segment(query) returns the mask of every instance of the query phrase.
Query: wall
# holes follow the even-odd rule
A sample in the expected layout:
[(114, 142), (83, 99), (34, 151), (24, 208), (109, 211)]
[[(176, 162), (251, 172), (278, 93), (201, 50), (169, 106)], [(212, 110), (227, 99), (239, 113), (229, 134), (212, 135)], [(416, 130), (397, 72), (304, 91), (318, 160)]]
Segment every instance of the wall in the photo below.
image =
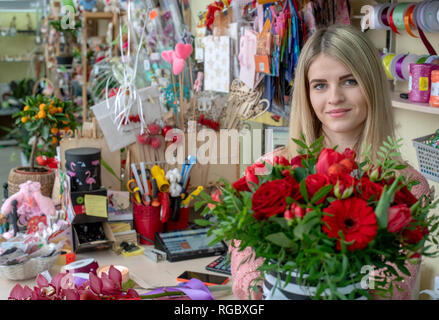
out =
[[(31, 52), (36, 48), (34, 35), (31, 36), (27, 34), (18, 34), (13, 37), (9, 36), (5, 37), (0, 36), (0, 57), (4, 55), (16, 56)], [(30, 69), (32, 65), (30, 62), (8, 62), (0, 61), (0, 83), (23, 79), (25, 77), (34, 76), (34, 71)], [(2, 29), (9, 26), (13, 16), (16, 16), (17, 30), (27, 30), (27, 21), (26, 13), (20, 12), (15, 13), (7, 12), (1, 12), (0, 27)], [(34, 30), (36, 25), (36, 20), (35, 13), (30, 13)]]

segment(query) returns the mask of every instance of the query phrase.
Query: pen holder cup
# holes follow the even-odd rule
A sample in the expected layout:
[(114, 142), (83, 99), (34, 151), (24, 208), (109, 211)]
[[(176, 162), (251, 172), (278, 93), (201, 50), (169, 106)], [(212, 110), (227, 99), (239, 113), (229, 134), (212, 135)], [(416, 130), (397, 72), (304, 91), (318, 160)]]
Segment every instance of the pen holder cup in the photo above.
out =
[(147, 206), (140, 204), (133, 202), (133, 213), (136, 232), (140, 234), (140, 244), (150, 245), (154, 245), (155, 236), (156, 232), (163, 232), (163, 225), (160, 220), (160, 207)]
[(182, 230), (186, 229), (188, 228), (189, 214), (189, 208), (181, 208), (179, 217), (178, 221), (172, 221), (172, 219), (170, 219), (167, 223), (167, 231)]

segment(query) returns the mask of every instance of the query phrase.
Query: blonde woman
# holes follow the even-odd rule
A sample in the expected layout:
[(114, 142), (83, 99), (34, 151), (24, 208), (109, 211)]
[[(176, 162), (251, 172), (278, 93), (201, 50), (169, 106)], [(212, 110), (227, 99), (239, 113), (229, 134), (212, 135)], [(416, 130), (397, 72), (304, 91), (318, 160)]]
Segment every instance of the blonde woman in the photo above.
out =
[[(387, 137), (394, 137), (394, 122), (387, 80), (377, 50), (370, 41), (362, 32), (351, 26), (332, 26), (317, 31), (305, 44), (302, 50), (296, 70), (290, 120), (290, 138), (299, 139), (302, 132), (308, 145), (323, 135), (324, 139), (323, 143), (326, 148), (337, 146), (337, 150), (341, 152), (346, 148), (354, 149), (359, 159), (365, 146), (371, 145), (372, 159), (375, 160), (378, 148)], [(231, 256), (231, 265), (234, 294), (240, 299), (262, 299), (262, 291), (253, 289), (262, 287), (257, 269), (263, 262), (262, 258), (250, 259), (251, 247), (239, 252), (235, 247), (230, 246)], [(392, 298), (396, 299), (411, 299), (416, 296), (415, 283), (418, 278), (420, 264), (407, 266), (413, 275), (402, 282), (403, 292), (396, 291)], [(412, 192), (418, 199), (424, 194), (432, 196), (434, 190), (430, 190), (427, 180), (412, 167), (408, 166), (403, 172), (410, 179), (421, 182), (412, 188)], [(275, 156), (283, 156), (290, 159), (297, 155), (297, 147), (292, 139), (287, 147), (278, 149), (271, 153), (263, 156), (261, 160), (270, 161)]]

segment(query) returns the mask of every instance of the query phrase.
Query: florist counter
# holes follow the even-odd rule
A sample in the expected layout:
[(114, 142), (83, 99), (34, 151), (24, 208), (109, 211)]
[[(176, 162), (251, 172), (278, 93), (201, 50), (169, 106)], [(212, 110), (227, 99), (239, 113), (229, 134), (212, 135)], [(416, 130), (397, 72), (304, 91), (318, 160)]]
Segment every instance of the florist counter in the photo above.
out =
[[(221, 274), (206, 270), (204, 267), (217, 258), (216, 256), (174, 262), (162, 261), (157, 263), (142, 255), (127, 257), (123, 255), (118, 255), (110, 249), (103, 251), (95, 251), (76, 254), (76, 260), (91, 258), (96, 260), (100, 267), (108, 265), (119, 265), (127, 267), (129, 271), (130, 278), (138, 284), (141, 288), (136, 290), (140, 293), (145, 293), (151, 291), (150, 288), (178, 285), (177, 276), (187, 270), (217, 275)], [(21, 286), (28, 285), (31, 289), (35, 284), (35, 279), (16, 281), (10, 280), (0, 277), (0, 300), (7, 300), (12, 289), (18, 282)], [(236, 300), (235, 296), (231, 293), (231, 278), (223, 291), (213, 292), (214, 299), (227, 300)], [(55, 265), (49, 270), (52, 277), (61, 271), (61, 266)]]

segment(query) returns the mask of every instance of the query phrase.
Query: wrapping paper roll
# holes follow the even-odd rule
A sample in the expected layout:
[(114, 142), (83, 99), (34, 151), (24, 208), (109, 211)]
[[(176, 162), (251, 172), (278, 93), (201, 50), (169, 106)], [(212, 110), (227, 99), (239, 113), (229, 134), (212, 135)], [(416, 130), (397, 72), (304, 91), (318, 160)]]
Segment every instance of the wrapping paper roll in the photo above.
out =
[(410, 64), (410, 69), (409, 88), (409, 101), (413, 102), (424, 103), (428, 103), (430, 98), (431, 83), (430, 79), (432, 70), (433, 70), (433, 65), (429, 64)]
[(433, 70), (431, 74), (431, 92), (430, 97), (429, 104), (434, 107), (439, 107), (439, 70)]
[[(127, 282), (130, 278), (129, 277), (129, 271), (127, 267), (118, 265), (116, 265), (112, 267), (114, 267), (121, 272), (122, 276), (122, 284)], [(98, 268), (97, 273), (98, 276), (101, 277), (102, 273), (107, 273), (107, 275), (110, 268), (110, 265), (106, 266), (105, 266)]]
[(87, 273), (91, 272), (95, 274), (99, 266), (97, 262), (93, 259), (92, 258), (88, 259), (85, 259), (79, 260), (62, 267), (63, 272), (80, 273)]

